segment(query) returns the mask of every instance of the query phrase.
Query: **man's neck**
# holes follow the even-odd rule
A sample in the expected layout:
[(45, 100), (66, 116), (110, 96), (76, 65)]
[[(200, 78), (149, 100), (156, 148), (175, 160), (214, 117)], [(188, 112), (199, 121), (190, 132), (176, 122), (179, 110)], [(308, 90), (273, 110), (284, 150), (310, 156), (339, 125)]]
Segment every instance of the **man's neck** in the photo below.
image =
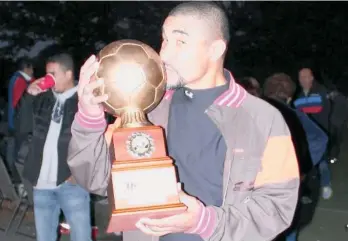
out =
[(304, 95), (307, 96), (309, 94), (310, 90), (311, 89), (303, 89)]

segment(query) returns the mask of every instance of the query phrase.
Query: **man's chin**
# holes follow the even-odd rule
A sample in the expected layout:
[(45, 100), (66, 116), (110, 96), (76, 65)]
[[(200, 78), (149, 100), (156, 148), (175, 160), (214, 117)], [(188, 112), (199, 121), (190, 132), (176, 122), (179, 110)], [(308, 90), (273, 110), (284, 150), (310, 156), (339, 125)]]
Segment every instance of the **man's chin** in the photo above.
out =
[(52, 88), (52, 89), (54, 92), (59, 94), (63, 92), (63, 91), (60, 90), (55, 88)]

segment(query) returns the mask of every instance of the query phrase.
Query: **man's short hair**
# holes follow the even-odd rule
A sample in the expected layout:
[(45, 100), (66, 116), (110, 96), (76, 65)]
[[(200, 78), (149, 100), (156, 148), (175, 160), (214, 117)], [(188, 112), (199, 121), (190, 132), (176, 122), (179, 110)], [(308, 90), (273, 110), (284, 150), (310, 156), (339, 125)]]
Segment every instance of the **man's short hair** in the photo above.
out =
[(73, 59), (71, 55), (67, 53), (58, 53), (48, 58), (47, 63), (56, 63), (60, 64), (64, 71), (70, 71), (74, 72), (74, 63)]
[(33, 68), (33, 64), (32, 60), (27, 57), (22, 57), (24, 58), (19, 59), (17, 63), (17, 69), (22, 71), (27, 68)]
[(213, 2), (200, 2), (192, 1), (188, 2), (182, 3), (170, 11), (169, 16), (177, 16), (179, 15), (196, 17), (204, 20), (208, 23), (210, 27), (210, 31), (214, 32), (223, 39), (227, 44), (230, 40), (230, 34), (229, 23), (227, 15), (225, 11), (219, 6)]
[(290, 76), (284, 73), (275, 73), (266, 79), (266, 80), (263, 87), (265, 97), (272, 97), (283, 100), (287, 100), (288, 98), (292, 98), (296, 90), (296, 86)]

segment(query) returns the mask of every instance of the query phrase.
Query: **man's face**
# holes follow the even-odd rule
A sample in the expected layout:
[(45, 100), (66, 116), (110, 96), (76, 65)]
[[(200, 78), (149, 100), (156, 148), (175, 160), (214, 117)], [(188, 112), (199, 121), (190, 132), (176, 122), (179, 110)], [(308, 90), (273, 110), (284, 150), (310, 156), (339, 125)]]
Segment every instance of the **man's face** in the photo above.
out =
[(24, 69), (24, 71), (28, 76), (33, 77), (33, 73), (34, 73), (33, 67), (28, 67)]
[(54, 88), (53, 86), (53, 90), (59, 93), (65, 91), (67, 86), (71, 80), (71, 76), (72, 72), (70, 71), (65, 71), (62, 66), (59, 63), (51, 62), (46, 64), (46, 74), (50, 73), (51, 74), (54, 76), (56, 82)]
[(311, 70), (307, 68), (303, 68), (305, 69), (301, 69), (299, 73), (299, 80), (301, 87), (305, 90), (309, 90), (311, 87), (313, 83), (314, 78)]
[(168, 88), (173, 88), (183, 86), (190, 83), (193, 83), (201, 78), (205, 73), (209, 64), (209, 44), (206, 38), (206, 30), (202, 21), (194, 18), (195, 17), (184, 16), (178, 15), (180, 16), (170, 16), (164, 21), (162, 32), (163, 41), (161, 46), (160, 55), (162, 60), (165, 64), (167, 75)]

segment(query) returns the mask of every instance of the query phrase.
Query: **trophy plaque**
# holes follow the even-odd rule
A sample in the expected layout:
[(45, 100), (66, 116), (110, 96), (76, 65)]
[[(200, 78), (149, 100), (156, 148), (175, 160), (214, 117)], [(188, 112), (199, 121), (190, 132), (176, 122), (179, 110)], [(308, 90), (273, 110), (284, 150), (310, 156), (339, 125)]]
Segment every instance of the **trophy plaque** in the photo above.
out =
[(96, 78), (104, 78), (104, 85), (96, 91), (95, 95), (108, 94), (109, 98), (103, 104), (106, 111), (120, 119), (120, 126), (113, 130), (110, 148), (112, 167), (108, 190), (109, 204), (112, 210), (107, 232), (115, 232), (136, 230), (136, 222), (141, 218), (161, 218), (181, 213), (186, 210), (186, 206), (180, 202), (178, 194), (176, 173), (173, 161), (167, 154), (163, 129), (150, 123), (146, 118), (146, 114), (155, 108), (164, 95), (166, 83), (166, 76), (164, 67), (157, 53), (150, 46), (135, 40), (123, 40), (110, 43), (99, 52), (100, 65), (96, 73)]

